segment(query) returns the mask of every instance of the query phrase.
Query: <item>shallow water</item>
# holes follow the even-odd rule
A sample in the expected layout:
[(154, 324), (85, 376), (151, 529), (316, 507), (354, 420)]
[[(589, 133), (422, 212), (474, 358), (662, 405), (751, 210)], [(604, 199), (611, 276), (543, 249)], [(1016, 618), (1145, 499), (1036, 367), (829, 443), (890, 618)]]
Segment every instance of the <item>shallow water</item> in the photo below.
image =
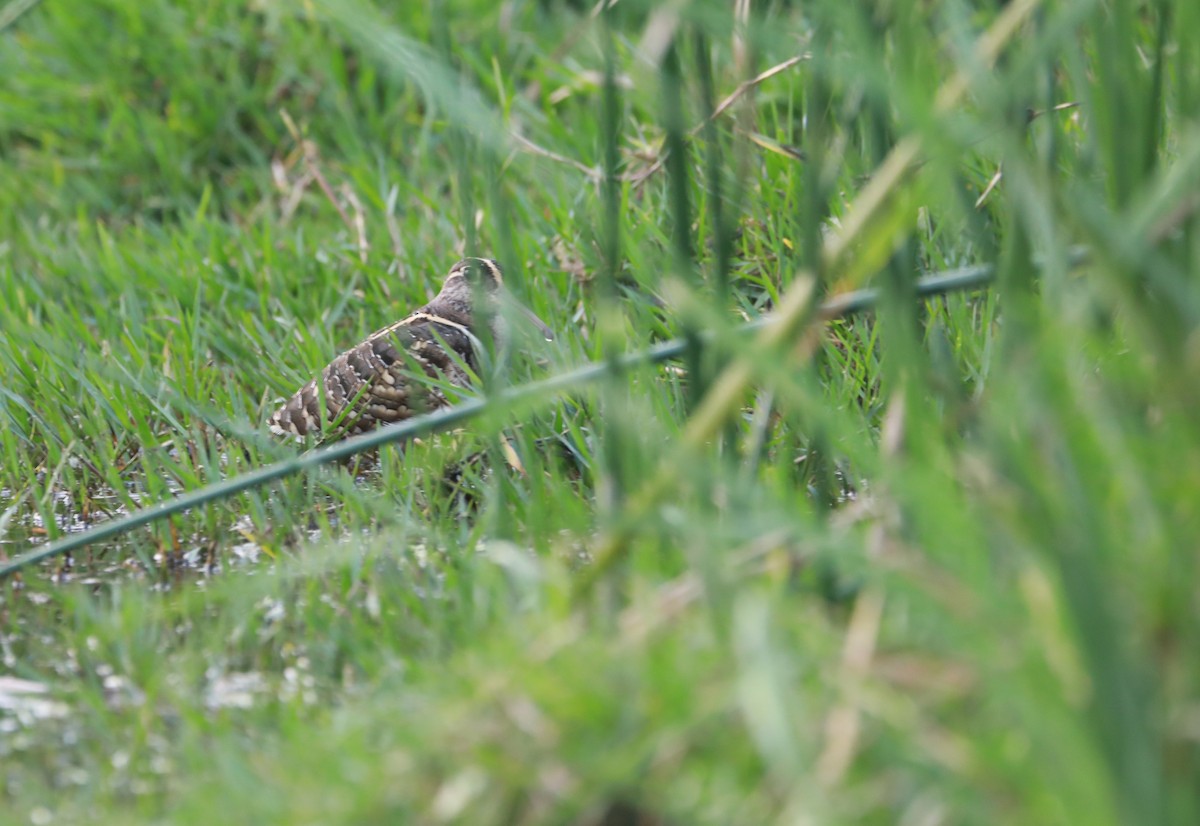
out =
[[(252, 563), (257, 561), (260, 549), (256, 543), (243, 542), (223, 549), (219, 560), (210, 559), (205, 549), (212, 544), (197, 535), (179, 539), (180, 551), (169, 556), (160, 552), (147, 557), (144, 553), (143, 531), (136, 530), (22, 570), (23, 577), (37, 576), (58, 583), (74, 582), (87, 585), (101, 585), (114, 579), (143, 581), (151, 577), (162, 582), (164, 574), (210, 574), (218, 571), (222, 564)], [(33, 550), (46, 543), (49, 537), (45, 518), (39, 510), (21, 498), (14, 499), (10, 490), (0, 490), (0, 559), (12, 559)], [(53, 495), (51, 512), (56, 537), (87, 531), (106, 521), (127, 515), (130, 511), (125, 503), (131, 497), (138, 502), (138, 493), (100, 492), (89, 495), (92, 515), (85, 516), (70, 493), (58, 492)]]

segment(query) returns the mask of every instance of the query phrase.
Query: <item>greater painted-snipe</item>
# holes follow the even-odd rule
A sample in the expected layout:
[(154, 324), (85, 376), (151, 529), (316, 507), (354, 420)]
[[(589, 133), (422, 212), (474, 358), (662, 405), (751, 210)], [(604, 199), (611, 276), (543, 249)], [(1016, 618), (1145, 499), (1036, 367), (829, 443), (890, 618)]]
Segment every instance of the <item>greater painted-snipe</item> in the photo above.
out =
[[(453, 265), (437, 297), (405, 318), (378, 331), (337, 357), (269, 417), (268, 424), (274, 434), (302, 439), (310, 435), (328, 441), (363, 432), (449, 405), (439, 384), (467, 388), (473, 374), (479, 370), (482, 344), (479, 335), (485, 322), (495, 343), (505, 340), (502, 299), (505, 295), (501, 268), (495, 260), (483, 258), (466, 258)], [(528, 309), (516, 305), (548, 340), (554, 338), (549, 328)], [(477, 297), (486, 300), (486, 307), (477, 307)]]

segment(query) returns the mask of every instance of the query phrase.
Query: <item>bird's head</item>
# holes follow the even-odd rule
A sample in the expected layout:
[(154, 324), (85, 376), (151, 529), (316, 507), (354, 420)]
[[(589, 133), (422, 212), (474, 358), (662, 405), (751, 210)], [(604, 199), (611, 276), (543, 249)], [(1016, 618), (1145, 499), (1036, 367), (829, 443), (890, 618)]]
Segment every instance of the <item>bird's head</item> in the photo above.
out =
[(496, 295), (503, 287), (503, 274), (498, 262), (492, 259), (472, 257), (460, 260), (451, 267), (443, 286), (442, 294), (446, 295), (448, 291), (464, 297), (472, 296), (477, 283), (485, 295)]
[(504, 287), (502, 270), (498, 262), (492, 259), (471, 257), (462, 259), (452, 266), (436, 300), (465, 309), (470, 317), (475, 318), (476, 297), (481, 295), (488, 300), (488, 314), (492, 316), (494, 325), (503, 321), (503, 315), (507, 308), (514, 309), (531, 323), (546, 340), (553, 340), (554, 336), (549, 327), (530, 310), (509, 297)]

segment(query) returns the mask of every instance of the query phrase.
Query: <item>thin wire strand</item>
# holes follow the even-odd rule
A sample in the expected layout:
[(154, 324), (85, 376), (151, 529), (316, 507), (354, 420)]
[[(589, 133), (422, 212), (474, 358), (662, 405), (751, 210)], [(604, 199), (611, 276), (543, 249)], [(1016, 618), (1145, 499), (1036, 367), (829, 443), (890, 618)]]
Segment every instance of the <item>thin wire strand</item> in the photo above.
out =
[[(556, 397), (566, 391), (587, 384), (613, 371), (662, 362), (681, 356), (691, 344), (685, 339), (675, 339), (607, 361), (595, 362), (549, 378), (507, 389), (491, 398), (478, 398), (313, 450), (210, 485), (44, 545), (0, 565), (0, 580), (33, 564), (88, 546), (166, 517), (228, 497), (313, 468), (333, 463), (390, 443), (447, 430), (487, 412), (506, 411), (512, 408)], [(943, 272), (918, 279), (915, 295), (925, 298), (986, 285), (993, 279), (995, 265), (983, 264)], [(880, 297), (875, 289), (864, 289), (832, 298), (821, 305), (819, 315), (826, 320), (871, 310)], [(774, 315), (742, 325), (738, 333), (747, 334), (774, 324)], [(1082, 262), (1086, 254), (1081, 250), (1072, 251), (1072, 263)]]

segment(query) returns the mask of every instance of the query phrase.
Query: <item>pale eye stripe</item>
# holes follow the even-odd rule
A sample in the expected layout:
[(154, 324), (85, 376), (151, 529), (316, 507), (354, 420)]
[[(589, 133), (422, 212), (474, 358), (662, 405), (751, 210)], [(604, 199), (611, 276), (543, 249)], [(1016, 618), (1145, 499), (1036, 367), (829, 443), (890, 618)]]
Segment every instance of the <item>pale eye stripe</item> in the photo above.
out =
[(496, 261), (485, 258), (478, 260), (482, 261), (485, 267), (493, 279), (498, 284), (503, 284), (500, 269)]

